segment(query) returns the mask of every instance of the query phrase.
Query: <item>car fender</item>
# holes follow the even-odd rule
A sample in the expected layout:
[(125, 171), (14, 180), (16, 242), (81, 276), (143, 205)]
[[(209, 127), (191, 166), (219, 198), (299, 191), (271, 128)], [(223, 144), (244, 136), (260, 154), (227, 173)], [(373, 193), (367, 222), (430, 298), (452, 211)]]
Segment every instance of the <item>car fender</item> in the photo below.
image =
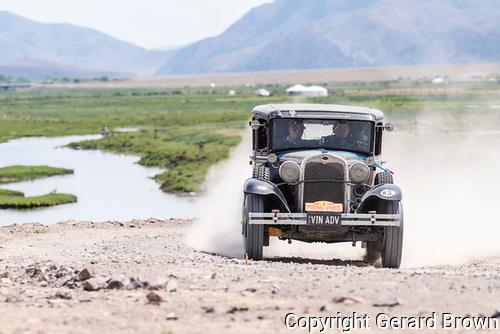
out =
[(287, 212), (291, 212), (284, 196), (280, 189), (273, 183), (269, 181), (260, 179), (250, 178), (245, 182), (244, 187), (244, 194), (252, 194), (264, 196), (273, 196), (279, 200), (282, 205), (287, 211)]
[(396, 185), (392, 184), (381, 184), (375, 186), (366, 192), (362, 198), (359, 206), (356, 212), (360, 213), (365, 212), (369, 210), (373, 210), (374, 207), (378, 207), (375, 205), (381, 201), (402, 201), (402, 193), (401, 188)]

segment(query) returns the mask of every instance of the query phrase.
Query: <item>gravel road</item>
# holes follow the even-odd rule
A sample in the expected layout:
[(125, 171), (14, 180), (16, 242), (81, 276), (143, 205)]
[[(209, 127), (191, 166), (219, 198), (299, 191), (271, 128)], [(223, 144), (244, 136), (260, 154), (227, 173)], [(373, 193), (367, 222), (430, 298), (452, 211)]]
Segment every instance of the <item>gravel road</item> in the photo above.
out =
[[(310, 317), (360, 314), (369, 316), (371, 332), (379, 331), (375, 318), (381, 313), (398, 318), (450, 313), (457, 317), (488, 317), (500, 320), (500, 258), (481, 259), (459, 266), (439, 266), (391, 270), (375, 268), (356, 261), (318, 260), (299, 258), (271, 258), (261, 262), (246, 261), (195, 251), (184, 244), (183, 239), (191, 220), (154, 220), (143, 221), (95, 223), (85, 222), (66, 222), (48, 226), (33, 224), (0, 227), (0, 308), (1, 320), (0, 333), (261, 333), (276, 332), (307, 333), (306, 329), (288, 329), (284, 322), (286, 314), (293, 313), (296, 318), (289, 318), (291, 326), (301, 316)], [(462, 323), (452, 332), (472, 332)]]

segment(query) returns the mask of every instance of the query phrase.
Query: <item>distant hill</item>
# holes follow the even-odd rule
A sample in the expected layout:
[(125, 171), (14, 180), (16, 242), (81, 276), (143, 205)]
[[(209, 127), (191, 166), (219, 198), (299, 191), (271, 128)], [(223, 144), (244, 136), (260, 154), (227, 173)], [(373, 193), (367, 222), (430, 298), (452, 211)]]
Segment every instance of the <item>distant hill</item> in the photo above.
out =
[(50, 24), (35, 22), (5, 11), (0, 11), (0, 65), (5, 65), (23, 59), (26, 66), (26, 59), (33, 59), (79, 67), (83, 69), (88, 68), (102, 71), (143, 74), (153, 74), (175, 51), (164, 51), (148, 50), (127, 42), (122, 41), (92, 29), (84, 28), (68, 24)]
[(158, 75), (296, 69), (311, 69), (426, 64), (481, 62), (500, 61), (500, 0), (427, 0), (411, 1), (389, 0), (277, 0), (253, 9), (219, 36), (203, 40), (181, 49), (158, 70)]
[(0, 75), (7, 77), (34, 80), (45, 80), (59, 78), (67, 78), (92, 79), (105, 77), (112, 78), (120, 78), (128, 76), (124, 73), (103, 71), (87, 69), (41, 60), (27, 58), (23, 58), (6, 64), (0, 64)]

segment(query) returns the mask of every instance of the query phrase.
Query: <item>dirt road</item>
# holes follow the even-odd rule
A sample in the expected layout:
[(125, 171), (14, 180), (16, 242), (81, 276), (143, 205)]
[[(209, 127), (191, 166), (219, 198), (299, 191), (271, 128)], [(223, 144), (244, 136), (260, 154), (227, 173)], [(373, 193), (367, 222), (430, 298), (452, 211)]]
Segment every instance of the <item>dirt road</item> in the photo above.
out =
[(273, 258), (257, 263), (194, 251), (183, 244), (183, 237), (191, 222), (179, 220), (151, 221), (113, 222), (95, 224), (68, 222), (50, 226), (31, 225), (0, 227), (0, 333), (257, 333), (280, 332), (307, 333), (305, 329), (288, 330), (284, 323), (285, 315), (293, 313), (297, 318), (288, 318), (291, 327), (300, 316), (368, 315), (371, 319), (370, 328), (377, 330), (376, 315), (382, 312), (388, 316), (423, 316), (448, 312), (456, 316), (475, 316), (500, 317), (500, 258), (483, 259), (464, 265), (389, 270), (373, 268), (362, 263), (337, 260), (315, 260), (299, 258)]

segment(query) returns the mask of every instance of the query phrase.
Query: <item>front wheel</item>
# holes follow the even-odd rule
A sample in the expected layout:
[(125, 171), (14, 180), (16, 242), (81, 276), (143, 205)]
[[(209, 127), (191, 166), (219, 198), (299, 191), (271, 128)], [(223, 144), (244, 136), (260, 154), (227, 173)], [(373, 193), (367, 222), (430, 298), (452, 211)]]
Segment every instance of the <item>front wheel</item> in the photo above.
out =
[(383, 246), (381, 254), (382, 260), (382, 266), (386, 268), (399, 268), (401, 263), (402, 256), (404, 223), (403, 222), (403, 210), (401, 202), (393, 201), (387, 203), (387, 208), (385, 213), (390, 214), (400, 214), (400, 226), (392, 226), (386, 227)]
[[(382, 251), (384, 247), (384, 239), (376, 241), (368, 241), (367, 243), (365, 261), (371, 264), (377, 264), (381, 259), (382, 255)], [(393, 184), (393, 175), (389, 172), (379, 172), (375, 177), (375, 185), (386, 184)], [(379, 206), (377, 212), (389, 214), (388, 208), (386, 203), (382, 202)]]
[(245, 195), (243, 215), (243, 226), (244, 240), (245, 252), (249, 259), (257, 260), (262, 260), (263, 256), (264, 234), (264, 225), (257, 225), (249, 224), (249, 212), (264, 212), (264, 202), (262, 197), (252, 194)]

